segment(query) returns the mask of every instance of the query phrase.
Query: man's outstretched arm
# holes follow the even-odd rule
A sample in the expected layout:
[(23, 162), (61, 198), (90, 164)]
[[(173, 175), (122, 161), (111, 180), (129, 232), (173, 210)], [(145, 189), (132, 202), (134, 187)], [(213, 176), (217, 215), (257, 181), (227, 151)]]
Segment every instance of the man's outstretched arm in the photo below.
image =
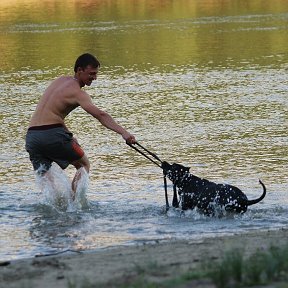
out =
[(111, 130), (121, 135), (122, 135), (123, 139), (129, 143), (132, 144), (136, 142), (134, 135), (131, 134), (125, 129), (121, 126), (106, 112), (100, 109), (95, 105), (92, 102), (90, 97), (88, 96), (89, 98), (82, 102), (80, 105), (84, 110), (98, 120), (102, 125)]

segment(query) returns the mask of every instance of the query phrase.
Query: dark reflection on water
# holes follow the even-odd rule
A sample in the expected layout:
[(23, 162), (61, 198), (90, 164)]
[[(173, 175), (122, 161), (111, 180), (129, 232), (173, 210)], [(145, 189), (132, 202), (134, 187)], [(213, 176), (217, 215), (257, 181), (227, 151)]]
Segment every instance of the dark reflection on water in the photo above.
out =
[[(104, 246), (172, 238), (193, 238), (265, 228), (270, 229), (287, 226), (287, 115), (288, 111), (287, 94), (287, 5), (284, 1), (180, 1), (45, 1), (1, 1), (0, 6), (0, 96), (0, 140), (2, 151), (0, 156), (1, 210), (0, 257), (6, 259), (24, 257), (65, 249), (93, 249)], [(141, 143), (165, 160), (191, 166), (191, 171), (201, 177), (238, 186), (251, 198), (257, 198), (261, 192), (258, 177), (266, 184), (268, 193), (264, 201), (252, 207), (244, 216), (231, 219), (208, 219), (194, 212), (184, 214), (174, 210), (164, 213), (164, 195), (162, 174), (160, 170), (127, 146), (119, 136), (104, 129), (79, 108), (67, 118), (67, 124), (75, 134), (91, 160), (90, 190), (88, 194), (92, 206), (89, 211), (60, 212), (44, 203), (38, 189), (34, 184), (34, 175), (24, 148), (24, 137), (28, 122), (40, 96), (51, 80), (62, 74), (71, 74), (76, 56), (87, 51), (95, 53), (102, 64), (98, 81), (86, 90), (97, 105), (110, 113), (122, 124), (133, 132)], [(74, 171), (69, 168), (66, 173), (71, 177)], [(173, 190), (169, 182), (169, 193)]]

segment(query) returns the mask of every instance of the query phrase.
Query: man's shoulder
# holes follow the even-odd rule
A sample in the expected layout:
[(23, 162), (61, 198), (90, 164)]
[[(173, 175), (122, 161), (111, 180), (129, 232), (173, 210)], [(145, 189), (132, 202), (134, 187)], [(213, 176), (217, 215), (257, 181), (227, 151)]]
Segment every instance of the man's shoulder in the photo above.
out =
[(75, 81), (72, 76), (62, 75), (55, 79), (57, 81), (58, 80), (59, 81), (66, 82), (71, 81), (72, 83), (73, 79)]
[(80, 92), (81, 90), (79, 85), (77, 81), (71, 76), (60, 76), (54, 80), (51, 84), (57, 86), (62, 88), (60, 89), (67, 90), (73, 90), (76, 92)]
[(65, 76), (64, 75), (60, 76), (54, 79), (51, 83), (51, 85), (58, 85), (56, 86), (62, 85), (66, 83), (72, 82), (73, 78), (74, 77), (69, 76)]

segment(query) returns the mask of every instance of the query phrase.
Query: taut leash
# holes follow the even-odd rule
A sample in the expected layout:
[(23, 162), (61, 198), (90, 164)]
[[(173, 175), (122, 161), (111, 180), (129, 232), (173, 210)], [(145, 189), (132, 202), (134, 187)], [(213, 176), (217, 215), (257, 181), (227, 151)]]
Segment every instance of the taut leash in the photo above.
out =
[[(128, 145), (146, 158), (156, 165), (162, 169), (162, 165), (163, 161), (154, 153), (153, 153), (146, 148), (141, 145), (137, 142), (133, 143), (135, 144), (126, 143)], [(165, 196), (166, 206), (166, 211), (168, 211), (169, 207), (168, 195), (167, 188), (167, 182), (166, 175), (163, 169), (164, 183)], [(153, 159), (149, 156), (151, 156), (155, 159)], [(156, 160), (158, 161), (155, 161)], [(161, 163), (158, 163), (159, 162)]]
[[(147, 149), (141, 145), (137, 142), (134, 143), (136, 144), (131, 144), (126, 142), (126, 144), (133, 148), (135, 150), (149, 160), (159, 167), (162, 168), (162, 166), (160, 164), (164, 163), (163, 162), (157, 155), (151, 152)], [(144, 150), (144, 151), (150, 155), (155, 159), (161, 163), (158, 163), (142, 151), (138, 148), (139, 147)], [(138, 147), (134, 146), (137, 145)]]

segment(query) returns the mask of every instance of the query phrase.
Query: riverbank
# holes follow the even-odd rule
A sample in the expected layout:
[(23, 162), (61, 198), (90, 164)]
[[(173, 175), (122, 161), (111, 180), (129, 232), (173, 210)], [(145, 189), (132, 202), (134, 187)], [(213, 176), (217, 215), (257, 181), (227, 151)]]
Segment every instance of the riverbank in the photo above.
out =
[[(199, 268), (203, 260), (210, 262), (220, 260), (224, 253), (237, 248), (242, 250), (245, 256), (249, 256), (259, 250), (264, 250), (272, 246), (281, 246), (287, 244), (288, 229), (279, 229), (281, 230), (257, 231), (252, 231), (248, 233), (229, 236), (208, 238), (197, 241), (190, 241), (186, 240), (176, 241), (168, 241), (157, 243), (147, 244), (143, 244), (136, 246), (120, 246), (103, 249), (92, 252), (85, 252), (79, 253), (70, 251), (65, 254), (61, 254), (52, 256), (44, 256), (21, 260), (2, 262), (0, 268), (0, 287), (10, 288), (21, 287), (39, 287), (43, 288), (54, 287), (62, 288), (71, 287), (118, 287), (136, 278), (141, 274), (141, 277), (153, 281), (165, 281), (176, 277)], [(202, 287), (214, 287), (210, 281), (198, 284)], [(196, 282), (193, 287), (198, 287)]]

